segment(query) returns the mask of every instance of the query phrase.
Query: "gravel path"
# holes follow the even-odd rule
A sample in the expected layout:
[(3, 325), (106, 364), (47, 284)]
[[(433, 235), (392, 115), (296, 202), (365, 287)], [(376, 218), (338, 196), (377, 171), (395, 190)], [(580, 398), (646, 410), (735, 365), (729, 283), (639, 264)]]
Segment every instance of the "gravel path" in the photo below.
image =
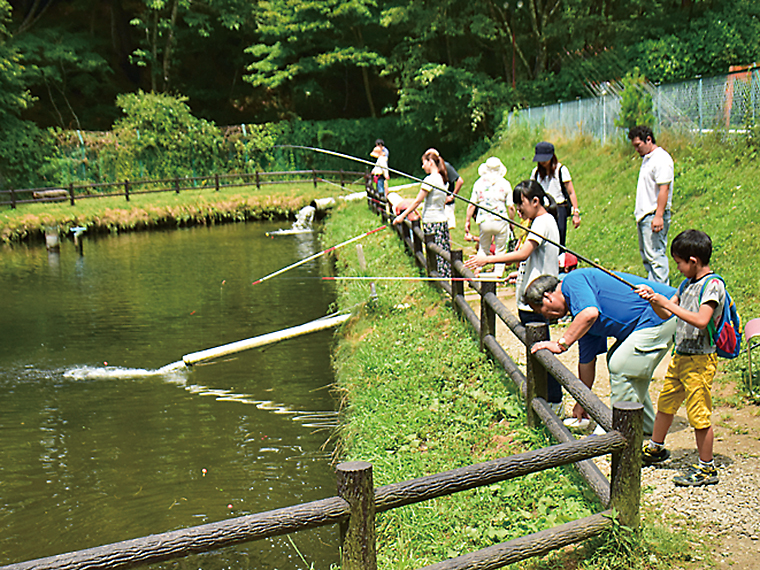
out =
[[(760, 570), (760, 407), (748, 405), (737, 408), (721, 405), (714, 407), (713, 418), (715, 434), (715, 457), (720, 479), (717, 485), (693, 488), (676, 487), (671, 479), (697, 460), (693, 431), (688, 424), (683, 408), (676, 418), (665, 442), (672, 455), (669, 460), (657, 466), (645, 467), (642, 471), (643, 503), (654, 510), (676, 516), (676, 524), (693, 529), (698, 526), (720, 566), (735, 569)], [(517, 364), (525, 366), (524, 348), (500, 320), (497, 324), (497, 338)], [(600, 358), (594, 391), (609, 406), (609, 380), (604, 360)], [(656, 402), (669, 357), (657, 369), (650, 393)], [(577, 348), (573, 347), (559, 358), (574, 372), (577, 368)], [(498, 295), (504, 304), (514, 311), (513, 290), (500, 288)], [(732, 393), (733, 387), (716, 384), (719, 395), (726, 397)], [(597, 462), (603, 472), (609, 475), (609, 458), (599, 458)], [(575, 402), (567, 395), (564, 406), (568, 416)], [(552, 339), (561, 337), (563, 327), (552, 327)], [(695, 562), (685, 568), (702, 568), (701, 562)], [(475, 310), (480, 310), (476, 303), (472, 303)]]

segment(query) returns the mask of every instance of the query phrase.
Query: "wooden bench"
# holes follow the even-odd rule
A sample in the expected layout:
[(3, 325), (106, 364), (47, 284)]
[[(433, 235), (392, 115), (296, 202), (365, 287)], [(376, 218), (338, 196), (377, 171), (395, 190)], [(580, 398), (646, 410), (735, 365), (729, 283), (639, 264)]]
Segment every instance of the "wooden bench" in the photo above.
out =
[(49, 190), (42, 190), (33, 192), (33, 198), (36, 200), (54, 201), (58, 201), (65, 200), (69, 198), (69, 192), (64, 189), (51, 189)]

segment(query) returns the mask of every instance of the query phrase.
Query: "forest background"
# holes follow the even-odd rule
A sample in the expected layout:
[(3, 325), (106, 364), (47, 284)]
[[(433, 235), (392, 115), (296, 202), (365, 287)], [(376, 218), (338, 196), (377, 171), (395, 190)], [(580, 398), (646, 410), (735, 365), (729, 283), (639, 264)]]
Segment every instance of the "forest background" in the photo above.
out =
[(487, 148), (506, 111), (587, 96), (636, 68), (652, 83), (727, 73), (731, 65), (750, 65), (760, 60), (760, 4), (753, 0), (443, 0), (201, 0), (0, 0), (0, 188), (58, 185), (76, 181), (105, 182), (124, 178), (197, 175), (218, 171), (311, 167), (314, 157), (275, 149), (281, 143), (313, 145), (360, 155), (376, 136), (391, 141), (391, 166), (416, 173), (419, 155), (427, 146), (436, 146), (453, 162), (465, 161)]

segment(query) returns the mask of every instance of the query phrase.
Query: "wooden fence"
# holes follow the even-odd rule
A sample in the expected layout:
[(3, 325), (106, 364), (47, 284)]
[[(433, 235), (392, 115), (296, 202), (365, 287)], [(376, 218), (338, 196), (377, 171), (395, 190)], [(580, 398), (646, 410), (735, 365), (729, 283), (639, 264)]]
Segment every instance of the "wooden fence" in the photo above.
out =
[(158, 179), (125, 180), (120, 182), (79, 185), (72, 183), (65, 187), (0, 190), (0, 205), (10, 205), (12, 209), (21, 204), (67, 201), (73, 206), (77, 200), (93, 198), (122, 197), (129, 201), (131, 196), (142, 194), (165, 192), (173, 192), (178, 194), (182, 191), (211, 189), (218, 191), (224, 188), (245, 187), (254, 186), (259, 190), (263, 185), (302, 182), (312, 182), (315, 188), (320, 181), (337, 185), (343, 188), (347, 185), (365, 185), (368, 174), (364, 172), (337, 170), (301, 170), (295, 171), (261, 172), (233, 174), (215, 174), (207, 176)]
[[(341, 569), (346, 570), (376, 570), (375, 514), (380, 512), (564, 465), (574, 464), (607, 509), (600, 513), (428, 566), (424, 570), (495, 569), (590, 538), (613, 526), (612, 516), (617, 516), (620, 523), (634, 528), (639, 526), (640, 478), (643, 407), (637, 403), (619, 402), (610, 410), (548, 351), (529, 352), (534, 339), (543, 338), (543, 325), (533, 324), (523, 327), (495, 296), (495, 283), (470, 283), (481, 295), (481, 316), (477, 316), (464, 299), (463, 281), (438, 282), (450, 294), (457, 311), (470, 322), (479, 335), (482, 349), (489, 351), (519, 388), (526, 404), (529, 424), (536, 426), (542, 421), (559, 443), (548, 447), (415, 479), (374, 488), (372, 466), (362, 460), (337, 465), (337, 496), (321, 500), (256, 514), (6, 566), (0, 570), (112, 570), (187, 556), (236, 544), (333, 524), (340, 525)], [(546, 403), (546, 374), (548, 370), (608, 433), (576, 440)], [(446, 252), (424, 237), (418, 221), (397, 226), (399, 234), (419, 263), (435, 276), (436, 256), (440, 255), (452, 262), (454, 277), (473, 275), (462, 265), (462, 251)], [(525, 345), (528, 374), (523, 374), (494, 338), (497, 315)], [(590, 459), (612, 453), (611, 481), (607, 479)], [(390, 219), (381, 198), (368, 188), (369, 206), (385, 218)]]

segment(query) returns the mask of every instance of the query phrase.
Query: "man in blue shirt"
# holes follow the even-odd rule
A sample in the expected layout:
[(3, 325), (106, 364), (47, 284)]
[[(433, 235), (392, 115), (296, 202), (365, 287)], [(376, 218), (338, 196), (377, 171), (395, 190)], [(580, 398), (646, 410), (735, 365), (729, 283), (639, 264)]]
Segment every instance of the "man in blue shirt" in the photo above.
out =
[[(632, 289), (614, 277), (598, 269), (582, 269), (569, 272), (561, 282), (554, 276), (540, 276), (530, 283), (524, 294), (525, 301), (536, 311), (550, 319), (559, 319), (569, 312), (573, 317), (573, 321), (558, 341), (545, 341), (537, 343), (531, 348), (533, 352), (545, 348), (556, 354), (564, 352), (577, 340), (579, 347), (579, 359), (578, 376), (590, 389), (594, 383), (597, 356), (606, 352), (611, 385), (611, 404), (621, 401), (641, 402), (644, 407), (643, 433), (651, 433), (654, 422), (654, 410), (648, 390), (654, 371), (671, 346), (676, 324), (675, 317), (664, 320)], [(673, 296), (675, 289), (634, 275), (619, 273), (622, 278), (634, 285), (645, 284), (668, 298)], [(577, 403), (572, 414), (580, 419), (586, 412)], [(608, 337), (617, 339), (608, 351)]]

